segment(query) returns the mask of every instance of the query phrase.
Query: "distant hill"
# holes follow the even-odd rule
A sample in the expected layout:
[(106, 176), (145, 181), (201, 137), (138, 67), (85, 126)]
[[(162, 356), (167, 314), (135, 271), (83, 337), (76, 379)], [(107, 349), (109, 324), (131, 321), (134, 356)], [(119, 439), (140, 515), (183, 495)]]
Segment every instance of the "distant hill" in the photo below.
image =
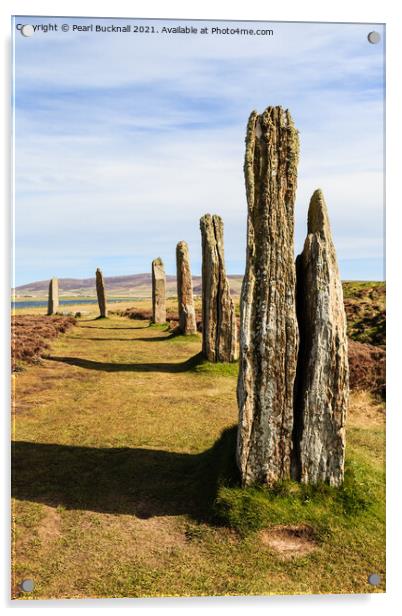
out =
[[(113, 296), (132, 297), (151, 297), (151, 273), (142, 273), (133, 275), (105, 277), (105, 283), (108, 293)], [(82, 279), (66, 278), (59, 278), (59, 290), (61, 296), (89, 297), (96, 295), (95, 281), (95, 277)], [(46, 296), (48, 292), (49, 280), (42, 280), (15, 287), (14, 293), (17, 298), (30, 297), (41, 297)], [(241, 286), (242, 279), (242, 275), (229, 275), (228, 277), (233, 295), (239, 295)], [(166, 286), (167, 296), (173, 296), (177, 295), (176, 283), (176, 276), (170, 275), (166, 275)], [(193, 276), (193, 287), (195, 295), (201, 295), (201, 276)]]

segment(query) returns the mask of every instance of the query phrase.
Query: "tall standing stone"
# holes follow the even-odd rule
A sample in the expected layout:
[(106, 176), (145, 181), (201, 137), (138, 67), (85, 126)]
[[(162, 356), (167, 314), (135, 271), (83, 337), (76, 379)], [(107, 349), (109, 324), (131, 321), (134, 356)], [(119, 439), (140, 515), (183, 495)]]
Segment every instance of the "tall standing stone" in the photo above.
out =
[(238, 360), (238, 342), (237, 325), (234, 304), (230, 294), (230, 289), (225, 270), (224, 257), (223, 228), (223, 222), (220, 216), (207, 214), (200, 219), (200, 224), (202, 239), (202, 316), (203, 322), (202, 329), (203, 335), (202, 346), (203, 354), (210, 362), (232, 362)]
[(297, 258), (297, 309), (300, 333), (300, 349), (295, 404), (295, 424), (294, 477), (306, 483), (328, 482), (336, 487), (344, 481), (345, 423), (348, 400), (348, 358), (346, 324), (342, 285), (339, 274), (335, 249), (332, 239), (326, 204), (321, 190), (316, 190), (311, 198), (308, 215), (308, 233), (302, 254)]
[(55, 314), (58, 310), (59, 306), (59, 287), (57, 278), (52, 278), (49, 283), (48, 304), (48, 310), (47, 315), (51, 315)]
[(152, 261), (152, 319), (153, 323), (158, 324), (166, 323), (166, 308), (165, 299), (166, 279), (163, 262), (161, 258), (158, 258)]
[(244, 486), (256, 482), (271, 485), (290, 476), (293, 420), (293, 392), (297, 361), (298, 333), (295, 303), (294, 212), (299, 146), (298, 134), (289, 112), (279, 107), (269, 107), (260, 115), (252, 111), (247, 128), (245, 162), (244, 167), (248, 209), (246, 270), (241, 292), (240, 365), (237, 392), (239, 411), (237, 459)]
[(104, 279), (101, 270), (97, 267), (96, 274), (96, 286), (97, 296), (100, 313), (100, 318), (107, 318), (107, 312), (106, 297)]
[(189, 335), (197, 333), (195, 310), (193, 296), (193, 291), (192, 280), (189, 257), (188, 245), (185, 241), (181, 241), (177, 244), (176, 251), (177, 279), (179, 322), (180, 331), (184, 334)]

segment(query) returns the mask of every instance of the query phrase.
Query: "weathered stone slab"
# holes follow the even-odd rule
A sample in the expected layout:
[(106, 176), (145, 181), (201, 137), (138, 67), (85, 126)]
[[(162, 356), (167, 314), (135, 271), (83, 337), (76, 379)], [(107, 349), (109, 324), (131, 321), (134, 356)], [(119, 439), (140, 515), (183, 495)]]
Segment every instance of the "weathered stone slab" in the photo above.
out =
[(52, 278), (49, 283), (48, 304), (48, 308), (47, 315), (53, 315), (58, 311), (59, 307), (59, 287), (57, 278)]
[(302, 254), (297, 258), (297, 309), (300, 333), (300, 348), (295, 403), (294, 455), (293, 476), (303, 482), (315, 484), (320, 481), (326, 481), (337, 487), (344, 481), (345, 424), (348, 401), (349, 381), (346, 317), (343, 300), (343, 293), (334, 245), (332, 239), (326, 204), (321, 190), (316, 190), (311, 198), (308, 215), (308, 233)]
[(165, 297), (166, 289), (166, 279), (163, 262), (161, 258), (158, 258), (152, 261), (152, 319), (153, 323), (158, 324), (166, 323), (166, 301)]
[(200, 224), (202, 239), (202, 297), (203, 339), (202, 347), (204, 356), (211, 362), (232, 362), (238, 360), (238, 339), (236, 318), (234, 304), (230, 294), (230, 289), (225, 270), (224, 257), (223, 228), (223, 222), (220, 216), (207, 214), (200, 219)]
[(293, 399), (298, 347), (298, 330), (295, 303), (294, 224), (294, 209), (299, 149), (298, 135), (289, 112), (279, 107), (269, 107), (259, 116), (255, 111), (250, 116), (247, 128), (245, 162), (244, 167), (248, 209), (246, 270), (241, 292), (240, 365), (237, 392), (239, 411), (237, 458), (243, 484), (262, 483), (271, 485), (290, 476), (293, 420)]
[(177, 279), (178, 307), (179, 317), (179, 327), (182, 334), (187, 335), (191, 335), (197, 333), (196, 319), (193, 295), (193, 289), (188, 246), (185, 241), (181, 241), (177, 244), (176, 251)]
[(107, 311), (106, 296), (104, 280), (101, 270), (97, 267), (96, 274), (96, 286), (97, 296), (100, 313), (100, 318), (107, 318)]

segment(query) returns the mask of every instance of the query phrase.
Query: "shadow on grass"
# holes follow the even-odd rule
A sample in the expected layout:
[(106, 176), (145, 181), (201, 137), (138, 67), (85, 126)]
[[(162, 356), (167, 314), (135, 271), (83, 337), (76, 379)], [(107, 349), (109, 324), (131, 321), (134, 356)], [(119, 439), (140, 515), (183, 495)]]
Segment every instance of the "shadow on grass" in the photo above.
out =
[(193, 368), (203, 362), (203, 357), (201, 352), (182, 362), (172, 363), (118, 363), (100, 362), (83, 358), (47, 355), (46, 359), (51, 361), (60, 362), (86, 369), (110, 372), (153, 372), (176, 373), (184, 372)]
[(140, 518), (187, 514), (199, 521), (212, 520), (212, 507), (222, 478), (236, 473), (235, 456), (236, 426), (224, 431), (212, 448), (200, 454), (190, 454), (137, 448), (98, 448), (36, 443), (21, 441), (14, 442), (12, 446), (12, 496), (19, 500), (41, 503), (50, 506), (117, 514), (133, 514)]
[(135, 340), (143, 342), (157, 342), (169, 340), (178, 336), (178, 334), (174, 332), (172, 332), (165, 336), (144, 337), (139, 337), (135, 338)]
[(70, 338), (76, 340), (98, 341), (117, 342), (134, 342), (137, 340), (142, 340), (134, 337), (130, 338), (131, 337), (123, 338), (117, 338), (112, 336), (110, 337), (103, 337), (75, 336), (66, 336), (63, 338)]
[[(107, 330), (129, 330), (148, 329), (148, 325), (144, 326), (122, 327), (97, 327), (85, 325), (82, 325), (82, 321), (79, 321), (78, 325), (80, 328), (94, 330), (98, 330), (102, 331)], [(84, 322), (96, 322), (96, 318), (95, 320), (89, 320)]]
[(143, 519), (161, 516), (187, 515), (195, 521), (233, 528), (243, 535), (274, 525), (309, 524), (318, 542), (331, 536), (333, 526), (367, 524), (367, 515), (373, 524), (382, 516), (383, 484), (372, 480), (370, 468), (352, 461), (347, 464), (344, 485), (338, 489), (325, 484), (313, 486), (290, 481), (280, 482), (270, 489), (263, 486), (241, 487), (235, 460), (237, 426), (226, 429), (210, 449), (198, 454), (190, 454), (140, 448), (98, 448), (17, 441), (12, 444), (12, 495), (15, 499), (73, 510), (82, 510), (103, 513), (134, 515)]

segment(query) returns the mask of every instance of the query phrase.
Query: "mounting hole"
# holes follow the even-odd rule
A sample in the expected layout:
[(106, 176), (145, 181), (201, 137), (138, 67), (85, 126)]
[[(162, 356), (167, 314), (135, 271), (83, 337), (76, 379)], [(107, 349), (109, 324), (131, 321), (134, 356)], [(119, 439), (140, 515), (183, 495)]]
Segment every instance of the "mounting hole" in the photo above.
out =
[(379, 43), (381, 38), (379, 32), (375, 31), (373, 31), (369, 33), (367, 37), (369, 42), (372, 44), (377, 44)]
[(20, 30), (22, 35), (25, 37), (30, 37), (34, 34), (34, 30), (32, 25), (23, 25)]
[(368, 583), (374, 586), (378, 586), (379, 585), (381, 580), (380, 575), (373, 573), (368, 576)]
[(34, 583), (32, 579), (27, 579), (23, 580), (20, 586), (23, 592), (32, 592), (34, 589)]

